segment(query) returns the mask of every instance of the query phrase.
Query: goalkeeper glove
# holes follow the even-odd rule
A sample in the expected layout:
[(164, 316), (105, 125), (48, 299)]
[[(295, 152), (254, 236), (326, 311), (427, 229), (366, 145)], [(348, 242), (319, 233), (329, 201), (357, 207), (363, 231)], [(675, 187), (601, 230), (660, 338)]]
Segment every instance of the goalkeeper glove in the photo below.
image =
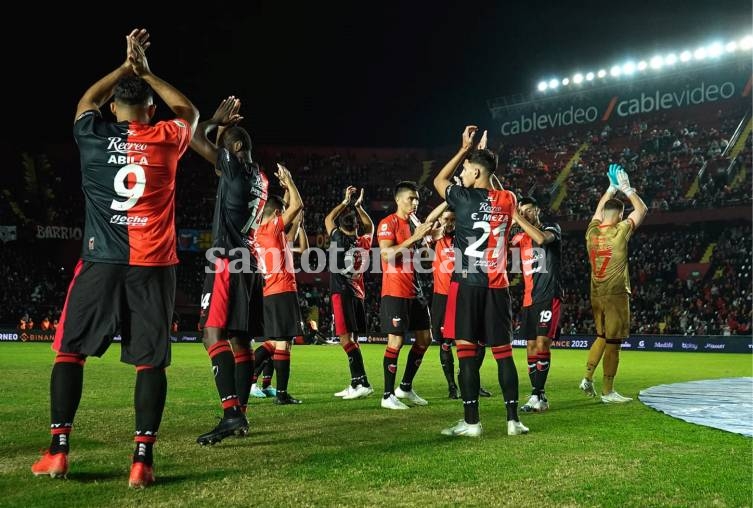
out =
[(621, 168), (616, 172), (619, 190), (629, 198), (635, 193), (635, 189), (630, 186), (629, 178), (626, 172)]

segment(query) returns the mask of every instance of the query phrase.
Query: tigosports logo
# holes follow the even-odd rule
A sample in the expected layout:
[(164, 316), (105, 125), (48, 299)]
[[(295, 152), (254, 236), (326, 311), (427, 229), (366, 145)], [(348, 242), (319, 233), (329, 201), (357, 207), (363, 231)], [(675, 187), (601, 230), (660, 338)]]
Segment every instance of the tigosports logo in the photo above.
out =
[(140, 216), (131, 216), (116, 214), (111, 217), (110, 222), (111, 224), (131, 226), (137, 226), (142, 227), (147, 225), (148, 221), (148, 217)]

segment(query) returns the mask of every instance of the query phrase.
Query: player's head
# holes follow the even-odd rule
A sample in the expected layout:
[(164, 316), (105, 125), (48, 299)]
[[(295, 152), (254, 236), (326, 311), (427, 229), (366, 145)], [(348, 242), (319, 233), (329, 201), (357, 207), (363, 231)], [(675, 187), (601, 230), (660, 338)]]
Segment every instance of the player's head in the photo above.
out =
[(400, 181), (395, 188), (394, 195), (397, 206), (397, 210), (400, 214), (407, 215), (413, 213), (417, 210), (419, 199), (418, 188), (416, 183), (412, 181)]
[(438, 220), (440, 224), (443, 228), (445, 234), (453, 233), (455, 229), (455, 223), (456, 217), (454, 211), (447, 209), (441, 215)]
[(252, 142), (250, 134), (242, 127), (235, 125), (224, 130), (219, 140), (220, 145), (240, 158), (247, 158), (250, 162), (250, 157), (252, 149)]
[(528, 221), (535, 225), (539, 225), (540, 221), (540, 209), (537, 201), (534, 197), (527, 196), (519, 200), (518, 207), (519, 213)]
[(114, 100), (110, 103), (111, 112), (115, 115), (118, 122), (127, 121), (135, 121), (143, 123), (149, 123), (155, 112), (156, 106), (153, 102), (153, 93), (152, 89), (143, 79), (136, 76), (127, 76), (120, 79), (117, 83), (114, 90)]
[(604, 222), (613, 223), (619, 222), (623, 218), (624, 208), (624, 203), (618, 199), (612, 198), (607, 200), (604, 206), (603, 213), (604, 218)]
[(496, 154), (490, 150), (485, 149), (479, 150), (472, 150), (464, 161), (462, 170), (460, 176), (463, 186), (468, 188), (477, 187), (487, 187), (491, 176), (497, 169), (498, 160)]
[(276, 195), (269, 195), (263, 210), (262, 217), (262, 222), (265, 223), (272, 219), (275, 215), (284, 213), (285, 209), (285, 202), (280, 196)]
[(347, 233), (354, 234), (356, 233), (358, 225), (358, 220), (357, 215), (354, 209), (349, 205), (344, 212), (338, 217), (338, 221), (340, 229)]

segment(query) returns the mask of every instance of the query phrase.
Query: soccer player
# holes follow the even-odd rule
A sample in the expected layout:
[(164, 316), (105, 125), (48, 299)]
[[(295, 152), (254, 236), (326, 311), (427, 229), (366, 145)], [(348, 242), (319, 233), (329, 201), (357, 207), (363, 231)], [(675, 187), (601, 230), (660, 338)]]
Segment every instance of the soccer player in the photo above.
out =
[(275, 403), (283, 405), (292, 404), (301, 404), (300, 400), (294, 398), (287, 392), (290, 373), (290, 357), (291, 343), (295, 337), (302, 334), (302, 321), (299, 304), (291, 249), (285, 231), (286, 224), (291, 224), (303, 208), (301, 197), (289, 171), (282, 164), (277, 164), (278, 170), (275, 175), (290, 198), (287, 206), (279, 196), (270, 196), (264, 208), (261, 225), (257, 232), (256, 239), (259, 259), (264, 275), (263, 301), (264, 321), (264, 336), (275, 341), (272, 359), (277, 378), (277, 383)]
[(550, 366), (550, 352), (551, 340), (559, 336), (560, 302), (562, 294), (560, 271), (561, 271), (561, 229), (557, 223), (542, 223), (540, 219), (540, 209), (536, 200), (531, 197), (524, 197), (519, 202), (514, 221), (524, 230), (513, 237), (511, 244), (519, 247), (524, 281), (521, 335), (527, 342), (528, 373), (532, 388), (532, 393), (527, 403), (520, 408), (523, 412), (544, 412), (550, 407), (544, 390)]
[[(223, 417), (215, 428), (197, 438), (199, 445), (214, 444), (233, 434), (244, 435), (248, 432), (248, 423), (245, 415), (253, 365), (253, 358), (250, 347), (250, 338), (263, 334), (261, 312), (263, 279), (258, 270), (254, 241), (268, 193), (268, 178), (252, 158), (252, 143), (249, 133), (237, 124), (242, 118), (238, 113), (240, 101), (232, 96), (223, 100), (211, 118), (200, 124), (191, 145), (192, 149), (212, 164), (219, 179), (213, 221), (213, 246), (207, 253), (208, 264), (202, 291), (200, 324), (203, 334), (203, 343), (210, 358), (216, 386), (223, 410)], [(224, 128), (218, 135), (217, 144), (211, 142), (207, 136), (217, 128)]]
[[(630, 289), (627, 244), (633, 233), (642, 223), (648, 211), (646, 205), (631, 186), (626, 171), (617, 164), (611, 164), (608, 171), (610, 186), (601, 198), (586, 231), (586, 241), (591, 269), (591, 302), (596, 330), (596, 339), (589, 351), (585, 375), (579, 386), (589, 398), (596, 396), (593, 380), (594, 371), (604, 356), (602, 393), (601, 400), (605, 403), (624, 403), (633, 400), (617, 393), (613, 387), (619, 361), (619, 353), (622, 341), (629, 336), (630, 314)], [(629, 199), (634, 209), (627, 218), (623, 221), (624, 207), (623, 201), (613, 198), (618, 190)]]
[[(448, 399), (458, 399), (457, 387), (454, 377), (454, 360), (451, 348), (453, 339), (444, 335), (444, 324), (447, 295), (455, 263), (455, 253), (453, 245), (455, 221), (455, 213), (450, 210), (444, 209), (438, 219), (439, 225), (432, 237), (435, 242), (434, 247), (433, 272), (433, 290), (431, 310), (432, 337), (440, 343), (440, 363), (448, 385)], [(485, 355), (485, 347), (477, 347), (477, 357), (480, 369)], [(479, 396), (490, 397), (491, 393), (479, 385)]]
[(373, 239), (374, 223), (363, 207), (364, 189), (360, 191), (359, 197), (351, 204), (357, 189), (350, 185), (345, 191), (343, 201), (332, 209), (325, 218), (325, 227), (330, 239), (330, 253), (335, 256), (335, 266), (331, 267), (330, 284), (335, 334), (340, 338), (340, 343), (348, 358), (351, 377), (350, 384), (343, 390), (334, 394), (345, 401), (370, 396), (374, 392), (368, 380), (356, 334), (367, 330), (365, 306), (364, 271)]
[[(69, 438), (82, 392), (84, 364), (88, 356), (102, 356), (119, 330), (121, 336), (121, 360), (136, 367), (135, 404), (135, 448), (129, 481), (129, 487), (142, 488), (154, 482), (153, 449), (163, 412), (167, 388), (165, 369), (170, 363), (170, 328), (175, 295), (176, 234), (174, 224), (175, 180), (178, 160), (188, 147), (199, 116), (197, 109), (182, 93), (151, 72), (145, 53), (149, 45), (149, 35), (145, 29), (135, 29), (127, 37), (127, 55), (124, 63), (91, 86), (80, 99), (75, 113), (74, 134), (80, 152), (83, 190), (85, 198), (85, 232), (81, 258), (75, 269), (53, 345), (56, 355), (51, 377), (51, 446), (31, 468), (35, 475), (66, 476), (68, 469)], [(176, 119), (149, 124), (156, 110), (152, 93), (157, 94), (176, 115)], [(114, 96), (110, 107), (116, 122), (104, 120), (99, 109)]]
[[(382, 276), (382, 285), (380, 313), (382, 331), (388, 333), (388, 342), (383, 361), (385, 387), (380, 407), (396, 410), (405, 410), (409, 407), (397, 398), (404, 398), (416, 406), (429, 404), (413, 390), (412, 383), (427, 348), (431, 342), (430, 320), (427, 295), (417, 282), (413, 264), (415, 246), (432, 230), (434, 218), (415, 227), (409, 218), (414, 215), (420, 199), (415, 182), (403, 181), (397, 184), (394, 194), (397, 207), (396, 211), (381, 221), (378, 227), (378, 237), (381, 254)], [(397, 369), (397, 360), (407, 331), (415, 331), (415, 341), (409, 353), (403, 378), (398, 389), (394, 388)]]
[[(443, 435), (476, 437), (482, 434), (478, 404), (480, 380), (476, 351), (480, 340), (490, 346), (498, 367), (498, 376), (506, 406), (508, 435), (526, 434), (529, 430), (519, 421), (517, 412), (518, 378), (512, 354), (512, 316), (506, 268), (507, 242), (511, 222), (517, 205), (515, 195), (508, 190), (497, 190), (492, 187), (491, 178), (497, 167), (497, 155), (486, 149), (473, 149), (476, 126), (467, 126), (463, 132), (461, 148), (434, 179), (434, 187), (456, 213), (456, 229), (454, 245), (460, 257), (449, 287), (445, 323), (445, 335), (455, 338), (460, 368), (460, 386), (464, 407), (464, 419), (453, 426), (442, 431)], [(455, 184), (451, 181), (454, 172), (462, 162), (463, 168), (460, 176), (461, 184)]]

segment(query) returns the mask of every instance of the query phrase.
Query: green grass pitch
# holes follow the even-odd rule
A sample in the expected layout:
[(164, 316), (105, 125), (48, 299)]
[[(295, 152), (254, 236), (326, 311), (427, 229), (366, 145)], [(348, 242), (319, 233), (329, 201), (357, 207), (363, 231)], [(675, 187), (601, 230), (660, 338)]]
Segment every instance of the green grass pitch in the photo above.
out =
[[(520, 416), (532, 433), (508, 438), (494, 360), (489, 355), (482, 369), (482, 384), (494, 393), (494, 399), (481, 399), (481, 416), (485, 432), (481, 438), (447, 438), (438, 432), (463, 416), (461, 402), (448, 400), (435, 345), (429, 350), (413, 386), (431, 405), (404, 411), (388, 411), (377, 407), (382, 389), (382, 346), (363, 345), (363, 354), (375, 394), (366, 400), (342, 401), (331, 395), (345, 386), (349, 377), (346, 358), (339, 346), (306, 346), (293, 348), (290, 392), (305, 402), (299, 406), (276, 406), (269, 400), (252, 399), (249, 410), (250, 434), (247, 438), (229, 438), (214, 447), (199, 448), (194, 438), (214, 425), (220, 411), (207, 356), (200, 344), (180, 344), (173, 347), (173, 365), (168, 369), (169, 397), (155, 453), (156, 486), (140, 492), (127, 489), (127, 480), (132, 450), (134, 368), (118, 363), (119, 346), (114, 345), (103, 360), (90, 358), (85, 369), (84, 393), (71, 438), (70, 471), (67, 481), (33, 477), (28, 468), (49, 441), (49, 375), (53, 355), (48, 344), (5, 344), (0, 347), (3, 368), (0, 378), (0, 506), (488, 506), (752, 506), (752, 439), (675, 420), (637, 402), (609, 407), (584, 397), (578, 389), (587, 352), (554, 350), (547, 390), (552, 408), (548, 413)], [(703, 379), (753, 375), (751, 355), (687, 353), (658, 353), (623, 351), (615, 388), (623, 394), (635, 397), (639, 390), (658, 384)], [(514, 350), (521, 383), (521, 405), (526, 400), (529, 388), (523, 349)], [(401, 354), (399, 378), (407, 355)]]

